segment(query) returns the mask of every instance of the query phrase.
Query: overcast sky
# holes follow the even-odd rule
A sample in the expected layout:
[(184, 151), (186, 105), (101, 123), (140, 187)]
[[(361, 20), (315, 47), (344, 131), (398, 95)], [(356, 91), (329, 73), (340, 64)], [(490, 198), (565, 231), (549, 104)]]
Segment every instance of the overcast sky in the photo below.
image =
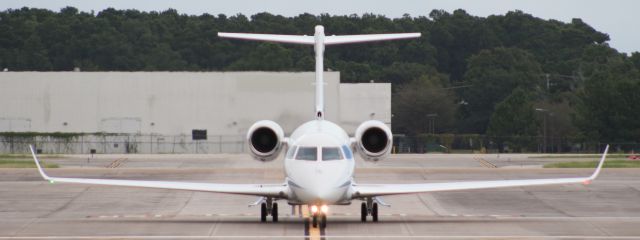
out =
[(170, 8), (176, 9), (181, 13), (201, 15), (201, 13), (234, 15), (238, 13), (250, 15), (260, 12), (267, 12), (288, 16), (295, 16), (305, 12), (314, 14), (327, 13), (334, 15), (373, 13), (385, 15), (389, 17), (400, 17), (407, 12), (412, 16), (427, 16), (432, 9), (443, 9), (450, 12), (456, 9), (464, 9), (472, 15), (481, 16), (504, 14), (508, 11), (518, 9), (544, 19), (553, 19), (568, 22), (573, 18), (581, 18), (597, 30), (608, 33), (611, 39), (610, 45), (622, 52), (630, 53), (640, 51), (640, 1), (630, 0), (523, 0), (516, 1), (498, 0), (399, 0), (383, 1), (361, 0), (228, 0), (221, 1), (205, 0), (57, 0), (0, 0), (0, 9), (30, 7), (45, 8), (58, 11), (62, 7), (73, 6), (83, 11), (99, 11), (111, 6), (117, 9), (136, 9), (146, 11), (160, 11)]

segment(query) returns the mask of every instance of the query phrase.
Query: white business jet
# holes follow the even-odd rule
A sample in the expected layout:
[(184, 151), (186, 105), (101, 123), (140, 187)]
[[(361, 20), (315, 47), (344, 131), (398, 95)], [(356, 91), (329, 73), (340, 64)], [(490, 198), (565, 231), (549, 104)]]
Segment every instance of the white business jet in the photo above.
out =
[(285, 181), (278, 184), (233, 184), (99, 179), (49, 177), (42, 169), (33, 148), (31, 150), (39, 171), (43, 178), (53, 183), (73, 183), (183, 190), (259, 196), (259, 200), (252, 205), (261, 205), (261, 221), (265, 222), (270, 214), (273, 221), (278, 221), (278, 206), (276, 201), (282, 200), (293, 206), (308, 205), (312, 215), (313, 226), (325, 227), (327, 222), (326, 217), (329, 205), (349, 205), (355, 200), (361, 201), (361, 221), (365, 222), (370, 215), (373, 222), (378, 221), (378, 205), (386, 205), (379, 196), (442, 191), (448, 191), (579, 183), (588, 184), (598, 176), (608, 151), (607, 147), (594, 173), (588, 177), (547, 179), (478, 181), (438, 183), (394, 184), (361, 184), (354, 181), (354, 152), (367, 161), (377, 161), (383, 159), (390, 153), (392, 146), (392, 134), (388, 126), (382, 122), (374, 120), (365, 121), (357, 129), (354, 137), (350, 137), (341, 127), (325, 119), (324, 113), (323, 54), (325, 46), (340, 44), (414, 38), (420, 37), (420, 33), (381, 34), (334, 36), (325, 36), (323, 26), (316, 26), (314, 36), (305, 36), (235, 33), (218, 33), (218, 37), (311, 45), (314, 46), (316, 56), (315, 81), (315, 113), (311, 120), (298, 127), (289, 137), (285, 137), (284, 131), (277, 123), (267, 120), (258, 121), (248, 129), (247, 138), (250, 154), (258, 161), (270, 161), (280, 156), (281, 151), (285, 151), (284, 158)]

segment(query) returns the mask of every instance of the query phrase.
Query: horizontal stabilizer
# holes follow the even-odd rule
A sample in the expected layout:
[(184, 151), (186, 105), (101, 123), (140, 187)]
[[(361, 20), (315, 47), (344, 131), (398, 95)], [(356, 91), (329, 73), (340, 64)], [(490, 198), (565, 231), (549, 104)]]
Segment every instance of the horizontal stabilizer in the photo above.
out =
[(249, 40), (265, 41), (274, 42), (288, 43), (299, 44), (306, 44), (313, 45), (315, 41), (313, 36), (284, 35), (274, 34), (261, 34), (239, 33), (233, 33), (219, 32), (217, 36), (224, 38), (229, 38)]
[[(314, 36), (294, 35), (263, 34), (239, 33), (233, 33), (219, 32), (217, 36), (224, 38), (228, 38), (248, 40), (264, 41), (286, 43), (314, 45), (316, 39)], [(421, 33), (399, 33), (395, 34), (368, 34), (360, 35), (324, 36), (324, 45), (331, 45), (366, 42), (380, 41), (404, 39), (417, 38), (421, 36)]]
[(381, 41), (392, 40), (413, 38), (417, 38), (421, 36), (421, 33), (399, 33), (397, 34), (376, 34), (354, 35), (332, 36), (326, 36), (324, 41), (325, 45), (331, 45), (342, 44), (355, 43), (366, 42)]

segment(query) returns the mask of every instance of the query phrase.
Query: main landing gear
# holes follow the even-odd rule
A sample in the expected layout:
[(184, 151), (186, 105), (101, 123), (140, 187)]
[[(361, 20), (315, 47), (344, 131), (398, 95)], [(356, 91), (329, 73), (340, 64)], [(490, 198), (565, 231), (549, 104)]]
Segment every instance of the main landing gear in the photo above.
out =
[(374, 222), (378, 222), (378, 203), (372, 201), (371, 199), (367, 199), (367, 202), (362, 202), (361, 207), (361, 219), (362, 223), (367, 221), (367, 215), (371, 215), (373, 223)]
[(274, 222), (278, 222), (278, 204), (274, 202), (273, 201), (273, 204), (271, 199), (267, 199), (267, 201), (262, 203), (261, 204), (261, 222), (266, 222), (267, 220), (267, 216), (270, 215), (272, 216), (272, 221)]

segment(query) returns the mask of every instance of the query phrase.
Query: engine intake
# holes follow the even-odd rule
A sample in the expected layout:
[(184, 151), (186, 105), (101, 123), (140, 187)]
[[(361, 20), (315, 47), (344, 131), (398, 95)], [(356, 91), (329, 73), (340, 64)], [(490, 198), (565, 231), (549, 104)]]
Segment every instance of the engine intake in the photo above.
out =
[(392, 134), (390, 129), (382, 122), (375, 120), (370, 120), (361, 124), (357, 129), (355, 134), (357, 150), (360, 156), (367, 161), (377, 161), (385, 158), (391, 152), (392, 140)]
[(263, 120), (255, 123), (250, 127), (247, 136), (247, 140), (251, 155), (254, 159), (262, 161), (271, 161), (278, 157), (283, 148), (284, 132), (280, 125), (272, 121), (267, 120)]

